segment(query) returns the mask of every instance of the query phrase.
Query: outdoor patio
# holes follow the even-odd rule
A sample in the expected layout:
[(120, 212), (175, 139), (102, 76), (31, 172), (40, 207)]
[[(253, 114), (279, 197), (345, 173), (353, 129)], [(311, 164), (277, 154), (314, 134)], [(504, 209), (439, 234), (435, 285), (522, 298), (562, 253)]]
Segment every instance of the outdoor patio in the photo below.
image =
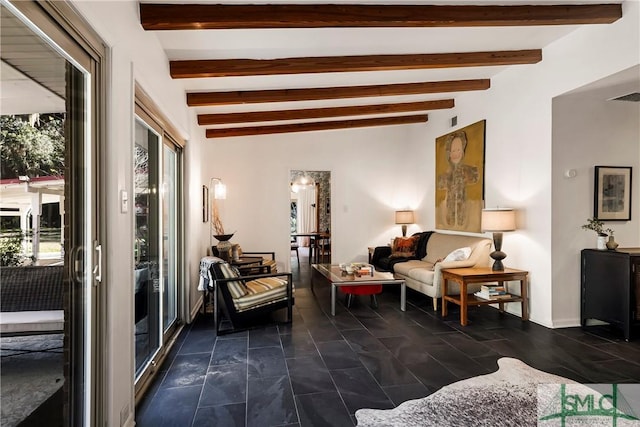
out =
[[(17, 426), (59, 390), (64, 383), (63, 366), (63, 333), (52, 334), (4, 337), (0, 337), (0, 352), (1, 360), (0, 381), (1, 411), (0, 424), (4, 427)], [(60, 407), (60, 416), (63, 409)]]

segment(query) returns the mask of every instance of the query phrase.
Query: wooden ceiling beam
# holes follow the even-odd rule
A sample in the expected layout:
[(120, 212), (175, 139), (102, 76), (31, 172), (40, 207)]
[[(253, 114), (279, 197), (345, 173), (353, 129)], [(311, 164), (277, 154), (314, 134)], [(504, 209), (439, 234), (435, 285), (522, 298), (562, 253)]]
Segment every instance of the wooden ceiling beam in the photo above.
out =
[(231, 128), (209, 129), (206, 130), (206, 138), (212, 138), (257, 135), (298, 132), (338, 129), (361, 127), (367, 127), (419, 123), (425, 123), (428, 119), (428, 115), (418, 115), (391, 117), (353, 120), (330, 121), (307, 123), (265, 126)]
[(490, 86), (490, 79), (475, 79), (473, 80), (464, 80), (425, 82), (377, 85), (332, 87), (316, 88), (280, 89), (243, 91), (211, 92), (196, 92), (187, 94), (187, 105), (193, 107), (254, 103), (281, 102), (330, 99), (388, 96), (396, 96), (456, 92), (479, 90), (487, 90)]
[(531, 49), (529, 50), (474, 52), (426, 54), (343, 56), (282, 58), (274, 59), (228, 59), (206, 60), (179, 60), (170, 62), (170, 73), (172, 78), (199, 78), (268, 75), (343, 72), (377, 71), (427, 69), (530, 64), (542, 61), (542, 49)]
[(419, 5), (291, 4), (243, 4), (239, 5), (221, 4), (162, 4), (140, 3), (140, 16), (142, 27), (146, 30), (182, 30), (227, 29), (352, 27), (461, 27), (602, 24), (614, 22), (622, 16), (622, 4), (534, 5)]
[(452, 108), (454, 107), (454, 99), (441, 100), (406, 103), (368, 105), (338, 107), (316, 108), (303, 109), (230, 113), (202, 114), (198, 116), (198, 125), (209, 125), (274, 121), (341, 117), (363, 115), (385, 114), (400, 113)]

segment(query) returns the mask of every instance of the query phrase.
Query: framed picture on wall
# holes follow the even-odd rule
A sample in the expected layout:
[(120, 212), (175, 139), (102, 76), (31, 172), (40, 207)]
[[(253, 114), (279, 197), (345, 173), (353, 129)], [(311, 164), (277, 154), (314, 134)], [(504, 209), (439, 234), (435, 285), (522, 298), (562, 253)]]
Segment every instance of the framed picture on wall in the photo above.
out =
[(452, 230), (470, 232), (481, 232), (481, 215), (484, 197), (484, 188), (485, 120), (483, 120), (436, 138), (435, 169), (436, 192), (435, 196), (436, 224), (436, 229)]
[(206, 223), (209, 219), (209, 190), (207, 186), (203, 184), (202, 189), (202, 221)]
[(629, 221), (631, 218), (631, 187), (632, 167), (604, 166), (595, 166), (594, 217), (603, 221)]

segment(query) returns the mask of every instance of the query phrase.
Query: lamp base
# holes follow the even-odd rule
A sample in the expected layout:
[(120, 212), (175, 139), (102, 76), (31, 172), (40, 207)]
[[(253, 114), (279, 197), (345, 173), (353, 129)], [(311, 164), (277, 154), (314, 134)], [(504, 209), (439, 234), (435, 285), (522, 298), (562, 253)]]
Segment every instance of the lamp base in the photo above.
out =
[(503, 252), (501, 250), (503, 234), (502, 232), (494, 232), (493, 236), (495, 251), (490, 254), (490, 257), (495, 260), (492, 268), (493, 271), (504, 271), (504, 266), (502, 261), (507, 255)]
[(490, 254), (490, 257), (495, 260), (494, 261), (492, 268), (493, 271), (504, 271), (504, 266), (502, 261), (505, 257), (506, 259), (506, 254), (504, 252), (500, 251), (495, 251)]
[(402, 232), (402, 236), (405, 237), (406, 237), (407, 227), (407, 225), (403, 225), (401, 226)]

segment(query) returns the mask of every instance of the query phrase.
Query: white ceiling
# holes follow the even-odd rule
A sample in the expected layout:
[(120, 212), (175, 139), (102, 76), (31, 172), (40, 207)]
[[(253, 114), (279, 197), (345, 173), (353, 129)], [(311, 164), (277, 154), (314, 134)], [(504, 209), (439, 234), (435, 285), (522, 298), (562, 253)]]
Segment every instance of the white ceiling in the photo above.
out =
[(0, 102), (0, 115), (12, 115), (42, 113), (65, 112), (65, 100), (45, 87), (41, 85), (13, 67), (0, 60), (0, 91), (1, 95)]
[(3, 6), (0, 6), (0, 115), (15, 114), (50, 113), (65, 111), (65, 102), (63, 96), (65, 92), (65, 60), (50, 46)]
[[(199, 30), (153, 31), (165, 51), (168, 60), (207, 59), (266, 59), (300, 57), (389, 54), (418, 54), (533, 49), (542, 49), (544, 62), (544, 47), (574, 31), (578, 26), (558, 26), (454, 28), (347, 28)], [(392, 71), (327, 73), (237, 77), (195, 78), (179, 80), (187, 92), (304, 88), (382, 84), (489, 78), (504, 70), (504, 66)], [(260, 104), (233, 105), (194, 108), (198, 114), (362, 105), (456, 98), (456, 93), (376, 97)], [(553, 4), (620, 3), (612, 0), (565, 0), (554, 2), (530, 1), (506, 1), (492, 0), (479, 2), (439, 1), (374, 1), (360, 2), (334, 0), (328, 3), (397, 4)], [(320, 1), (254, 0), (252, 4), (325, 3)], [(247, 1), (196, 1), (191, 3), (241, 4)], [(174, 1), (151, 0), (143, 3), (178, 3)], [(250, 126), (264, 124), (275, 125), (283, 122), (249, 123)], [(535, 65), (512, 65), (512, 67), (535, 67)]]
[[(541, 48), (544, 62), (544, 47), (574, 31), (578, 26), (493, 27), (469, 28), (329, 28), (307, 29), (258, 29), (151, 31), (165, 50), (167, 60), (248, 58), (255, 59), (355, 55), (440, 53), (530, 49)], [(385, 84), (490, 78), (504, 70), (506, 66), (478, 67), (392, 71), (328, 73), (235, 77), (200, 78), (175, 80), (188, 92), (302, 88)], [(64, 100), (43, 86), (34, 82), (14, 68), (2, 62), (0, 87), (0, 114), (63, 111)], [(456, 98), (457, 93), (376, 97), (202, 107), (194, 108), (198, 114), (378, 104)], [(436, 3), (432, 1), (403, 1), (402, 4), (552, 4), (619, 3), (619, 0), (563, 0), (559, 2), (505, 1), (459, 2), (442, 0)], [(193, 1), (189, 3), (243, 4), (247, 1)], [(292, 3), (290, 0), (252, 0), (256, 4)], [(367, 1), (367, 4), (399, 4), (400, 2)], [(175, 1), (153, 0), (146, 3), (175, 3)], [(333, 4), (359, 2), (332, 0)], [(306, 1), (298, 3), (327, 3), (322, 1)], [(512, 65), (511, 67), (536, 67), (532, 65)], [(282, 122), (250, 123), (276, 125)], [(617, 85), (612, 80), (600, 84)], [(629, 73), (626, 78), (634, 79), (633, 73)]]

